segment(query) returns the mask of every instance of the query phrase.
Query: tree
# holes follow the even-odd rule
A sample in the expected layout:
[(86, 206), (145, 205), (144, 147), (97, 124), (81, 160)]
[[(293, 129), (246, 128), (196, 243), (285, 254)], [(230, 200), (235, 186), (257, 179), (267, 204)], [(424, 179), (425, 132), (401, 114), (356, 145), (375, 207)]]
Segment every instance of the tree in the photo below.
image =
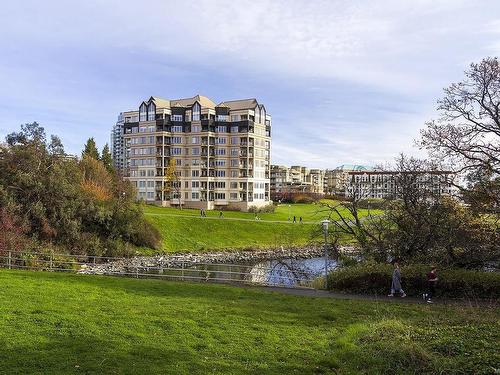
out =
[(113, 172), (114, 171), (113, 162), (109, 147), (107, 142), (103, 148), (101, 156), (101, 160), (103, 163), (105, 167), (109, 172)]
[(7, 145), (0, 145), (0, 251), (32, 248), (42, 250), (53, 245), (64, 251), (77, 254), (106, 255), (119, 255), (128, 254), (127, 242), (140, 246), (155, 247), (159, 245), (160, 236), (158, 231), (145, 219), (141, 209), (135, 202), (135, 195), (132, 185), (115, 174), (108, 171), (102, 162), (86, 154), (80, 161), (65, 156), (61, 141), (53, 135), (47, 143), (45, 130), (36, 123), (22, 125), (21, 131), (7, 135)]
[(500, 69), (498, 58), (484, 58), (480, 63), (473, 63), (465, 73), (465, 77), (463, 81), (453, 84), (444, 90), (445, 95), (438, 103), (439, 119), (428, 122), (421, 132), (420, 146), (428, 150), (433, 157), (446, 160), (455, 167), (455, 172), (462, 172), (466, 174), (468, 183), (466, 187), (457, 185), (462, 191), (465, 199), (469, 199), (471, 204), (481, 206), (495, 212), (499, 212), (500, 208)]
[(94, 139), (93, 137), (88, 139), (84, 147), (84, 149), (82, 153), (82, 158), (86, 155), (93, 158), (97, 160), (100, 160), (100, 156)]
[(176, 163), (174, 158), (170, 158), (165, 174), (164, 179), (165, 184), (164, 191), (172, 203), (172, 199), (177, 199), (179, 204), (179, 208), (182, 209), (181, 196), (181, 182), (179, 176), (180, 171), (177, 171), (175, 162)]

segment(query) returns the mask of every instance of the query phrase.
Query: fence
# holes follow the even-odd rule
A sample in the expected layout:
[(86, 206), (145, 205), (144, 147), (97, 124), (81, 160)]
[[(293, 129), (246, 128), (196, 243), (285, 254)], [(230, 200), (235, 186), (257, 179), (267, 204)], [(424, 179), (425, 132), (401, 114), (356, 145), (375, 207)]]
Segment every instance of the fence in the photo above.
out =
[(255, 285), (292, 287), (297, 288), (310, 288), (317, 273), (295, 267), (291, 263), (277, 261), (260, 263), (256, 265), (217, 263), (208, 263), (193, 261), (188, 261), (182, 256), (169, 256), (165, 264), (148, 265), (143, 262), (143, 258), (127, 258), (61, 254), (37, 252), (9, 251), (0, 254), (0, 267), (11, 269), (37, 270), (55, 272), (67, 272), (141, 278), (153, 278), (169, 280), (223, 283), (237, 283)]

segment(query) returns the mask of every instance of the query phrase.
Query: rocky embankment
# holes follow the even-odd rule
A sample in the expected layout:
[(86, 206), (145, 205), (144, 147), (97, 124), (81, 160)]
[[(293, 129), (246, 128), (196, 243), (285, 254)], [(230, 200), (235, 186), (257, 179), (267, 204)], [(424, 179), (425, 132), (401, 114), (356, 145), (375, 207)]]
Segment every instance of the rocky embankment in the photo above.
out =
[[(185, 264), (237, 264), (254, 263), (262, 261), (284, 259), (305, 259), (323, 256), (324, 252), (323, 248), (319, 247), (304, 247), (306, 248), (263, 250), (241, 251), (210, 253), (194, 254), (190, 253), (170, 255), (144, 256), (140, 256), (115, 260), (105, 263), (83, 265), (78, 272), (85, 274), (107, 274), (131, 272), (136, 269), (161, 268), (176, 268), (181, 267)], [(355, 248), (346, 246), (339, 250), (346, 253), (355, 252)]]

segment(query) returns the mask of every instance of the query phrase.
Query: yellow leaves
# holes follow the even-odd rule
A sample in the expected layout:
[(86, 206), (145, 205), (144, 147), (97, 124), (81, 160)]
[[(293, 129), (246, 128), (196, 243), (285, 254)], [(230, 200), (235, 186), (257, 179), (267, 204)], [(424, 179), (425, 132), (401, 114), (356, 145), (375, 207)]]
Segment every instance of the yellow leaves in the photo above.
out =
[(113, 179), (112, 177), (102, 162), (93, 158), (85, 155), (80, 162), (80, 167), (82, 171), (82, 177), (81, 187), (83, 191), (92, 197), (100, 201), (106, 201), (112, 199), (113, 193)]

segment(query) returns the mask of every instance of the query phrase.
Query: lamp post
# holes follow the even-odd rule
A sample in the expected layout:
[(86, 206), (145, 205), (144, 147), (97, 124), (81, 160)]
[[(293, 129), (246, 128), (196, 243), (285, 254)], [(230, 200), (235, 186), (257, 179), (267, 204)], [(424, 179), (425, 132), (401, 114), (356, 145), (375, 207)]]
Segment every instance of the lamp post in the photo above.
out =
[(324, 234), (324, 247), (325, 267), (325, 288), (327, 288), (328, 284), (328, 243), (327, 239), (328, 235), (328, 227), (330, 223), (331, 222), (327, 219), (326, 219), (321, 222)]

